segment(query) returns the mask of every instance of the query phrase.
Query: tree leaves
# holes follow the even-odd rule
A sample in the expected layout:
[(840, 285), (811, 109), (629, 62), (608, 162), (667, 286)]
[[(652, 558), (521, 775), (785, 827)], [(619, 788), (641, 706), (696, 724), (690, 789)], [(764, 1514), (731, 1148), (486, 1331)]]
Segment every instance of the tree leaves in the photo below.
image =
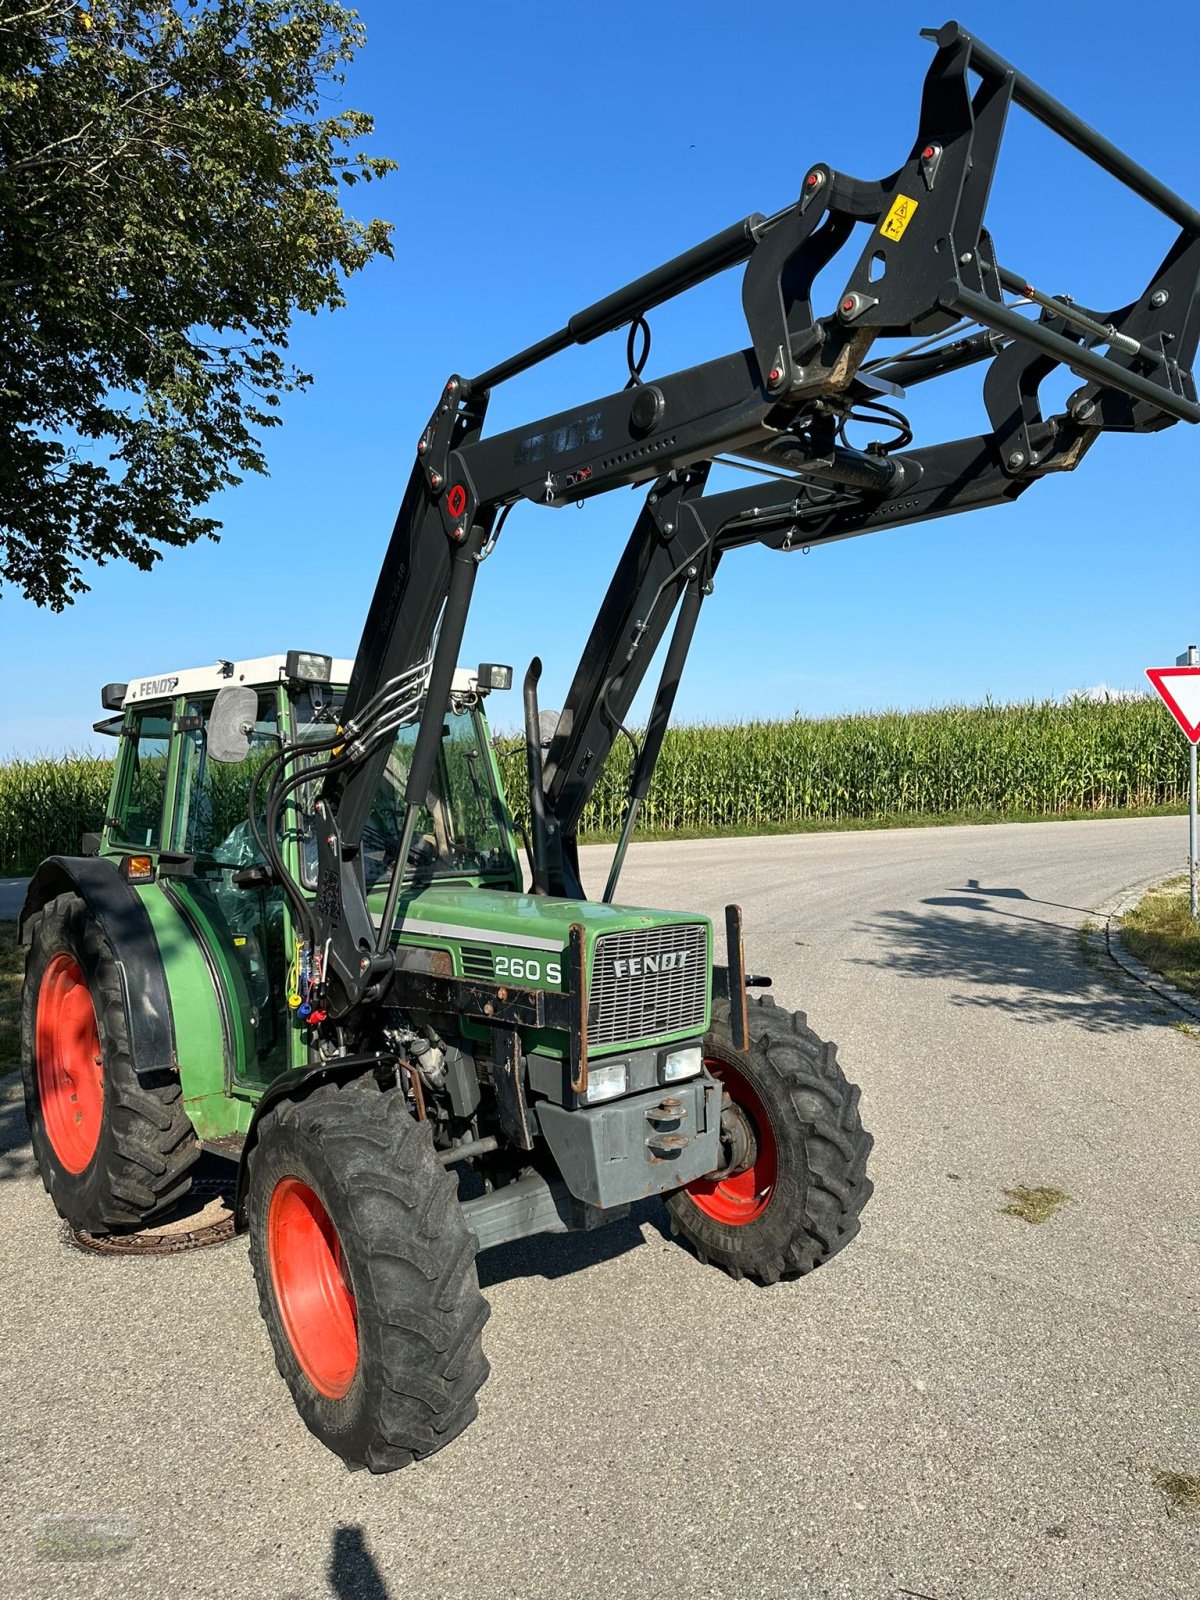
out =
[(215, 536), (220, 524), (200, 511), (213, 494), (267, 468), (259, 432), (278, 425), (280, 398), (311, 381), (285, 358), (293, 314), (343, 306), (345, 280), (377, 254), (391, 255), (390, 224), (349, 218), (341, 209), (342, 184), (382, 178), (395, 164), (361, 149), (373, 119), (358, 111), (325, 112), (365, 34), (354, 13), (333, 0), (178, 0), (177, 4), (0, 0), (0, 576), (37, 603), (59, 610), (87, 588), (82, 563), (124, 559), (145, 570), (168, 548)]

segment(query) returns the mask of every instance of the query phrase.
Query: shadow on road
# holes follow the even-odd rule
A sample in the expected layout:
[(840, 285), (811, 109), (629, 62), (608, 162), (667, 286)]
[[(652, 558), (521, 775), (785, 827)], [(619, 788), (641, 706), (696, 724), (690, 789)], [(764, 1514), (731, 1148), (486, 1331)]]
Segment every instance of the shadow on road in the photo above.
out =
[[(1020, 891), (977, 890), (974, 895), (930, 898), (928, 912), (886, 911), (869, 928), (885, 946), (876, 956), (856, 958), (859, 963), (918, 978), (940, 977), (970, 986), (950, 996), (952, 1005), (999, 1008), (1028, 1023), (1069, 1022), (1091, 1032), (1111, 1032), (1167, 1025), (1178, 1019), (1145, 989), (1125, 977), (1106, 952), (1102, 934), (1053, 923), (990, 903), (981, 896), (991, 893), (1036, 904)], [(981, 913), (973, 916), (947, 915), (943, 908)]]
[(667, 1232), (662, 1202), (651, 1198), (633, 1206), (629, 1218), (589, 1232), (541, 1235), (492, 1248), (479, 1255), (476, 1262), (481, 1289), (516, 1278), (527, 1277), (557, 1279), (618, 1258), (645, 1245), (641, 1227), (647, 1222), (665, 1236)]
[(363, 1530), (358, 1524), (336, 1526), (333, 1535), (328, 1570), (329, 1586), (338, 1600), (389, 1600), (390, 1593), (376, 1562), (367, 1546)]
[[(12, 1099), (0, 1103), (0, 1180), (36, 1177), (36, 1168), (30, 1143), (28, 1125), (22, 1099)], [(3, 1081), (6, 1089), (17, 1084), (16, 1073), (5, 1076)]]
[(939, 906), (956, 906), (982, 910), (995, 910), (987, 904), (987, 900), (996, 898), (1018, 900), (1031, 905), (1040, 905), (1075, 912), (1085, 917), (1091, 915), (1088, 908), (1039, 899), (1016, 887), (982, 887), (977, 879), (968, 879), (964, 889), (944, 896), (929, 897), (919, 902), (924, 905)]
[[(647, 1222), (666, 1237), (665, 1213), (659, 1200), (646, 1200), (633, 1207), (629, 1219), (594, 1231), (562, 1235), (543, 1235), (491, 1249), (477, 1258), (481, 1287), (486, 1288), (509, 1279), (523, 1277), (560, 1278), (619, 1257), (644, 1245), (641, 1227)], [(0, 1182), (9, 1179), (33, 1180), (38, 1176), (22, 1101), (0, 1102)], [(195, 1170), (195, 1177), (210, 1176), (229, 1165), (220, 1158), (205, 1155)], [(210, 1198), (207, 1193), (191, 1196), (182, 1209), (205, 1206)]]

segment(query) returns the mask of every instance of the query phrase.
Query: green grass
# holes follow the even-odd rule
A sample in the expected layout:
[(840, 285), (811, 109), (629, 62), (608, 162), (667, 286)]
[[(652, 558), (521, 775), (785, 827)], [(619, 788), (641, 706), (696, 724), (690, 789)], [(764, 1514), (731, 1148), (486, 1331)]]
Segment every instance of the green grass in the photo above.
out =
[(0, 1073), (10, 1069), (19, 1062), (19, 1015), (21, 990), (24, 968), (24, 953), (16, 943), (16, 923), (8, 921), (0, 921)]
[(1187, 1474), (1169, 1470), (1159, 1470), (1154, 1472), (1154, 1482), (1175, 1509), (1200, 1513), (1200, 1474)]
[(1161, 886), (1145, 896), (1121, 924), (1122, 942), (1129, 953), (1183, 991), (1200, 997), (1200, 925), (1191, 921), (1187, 878), (1179, 878)]
[[(814, 833), (868, 831), (956, 826), (991, 825), (1003, 823), (1022, 824), (1114, 818), (1128, 819), (1184, 815), (1187, 803), (1174, 803), (1168, 805), (1112, 808), (1100, 811), (1075, 808), (1052, 813), (989, 811), (932, 812), (921, 814), (884, 814), (863, 818), (844, 818), (833, 820), (806, 818), (738, 827), (651, 829), (639, 826), (634, 832), (638, 842), (684, 841), (711, 838), (764, 837)], [(620, 836), (620, 829), (588, 831), (580, 835), (580, 842), (590, 844), (614, 844)]]
[(1002, 1214), (1016, 1217), (1032, 1225), (1039, 1225), (1047, 1221), (1063, 1206), (1070, 1203), (1070, 1197), (1060, 1189), (1052, 1187), (1032, 1187), (1020, 1185), (1001, 1191), (1010, 1203), (1000, 1208)]

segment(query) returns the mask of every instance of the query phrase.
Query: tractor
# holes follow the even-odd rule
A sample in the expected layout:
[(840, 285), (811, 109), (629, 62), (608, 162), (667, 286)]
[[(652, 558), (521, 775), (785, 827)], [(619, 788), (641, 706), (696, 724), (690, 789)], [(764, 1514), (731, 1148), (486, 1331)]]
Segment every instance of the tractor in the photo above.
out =
[[(730, 905), (716, 931), (706, 917), (620, 904), (618, 878), (651, 782), (699, 615), (727, 553), (756, 543), (783, 554), (1017, 498), (1046, 475), (1075, 469), (1101, 434), (1150, 432), (1200, 417), (1191, 367), (1199, 334), (1200, 214), (957, 23), (936, 30), (914, 143), (895, 171), (875, 182), (812, 165), (794, 202), (772, 215), (752, 214), (572, 316), (562, 328), (474, 377), (451, 376), (424, 428), (354, 661), (306, 650), (110, 682), (100, 696), (118, 751), (104, 825), (74, 856), (51, 856), (31, 880), (19, 927), (28, 954), (22, 1016), (23, 1082), (35, 1156), (51, 1201), (73, 1227), (99, 1234), (146, 1228), (182, 1199), (202, 1148), (236, 1161), (235, 1219), (244, 1231), (277, 1364), (309, 1429), (350, 1464), (383, 1473), (433, 1453), (471, 1423), (487, 1370), (475, 1253), (518, 1238), (604, 1225), (654, 1197), (699, 1259), (766, 1287), (811, 1272), (853, 1239), (871, 1190), (858, 1096), (829, 1044), (745, 967), (741, 911)], [(554, 510), (637, 484), (648, 490), (558, 715), (540, 710), (536, 657), (521, 683), (527, 793), (510, 805), (485, 713), (488, 696), (513, 689), (511, 666), (458, 664), (474, 587), (514, 505)], [(1134, 299), (1111, 310), (1042, 291), (999, 262), (983, 213), (1010, 106), (1023, 108), (1176, 223), (1179, 237)], [(497, 434), (484, 432), (491, 390), (562, 350), (626, 328), (627, 375), (612, 392)], [(652, 309), (739, 265), (749, 345), (681, 372), (646, 378)], [(917, 446), (901, 403), (913, 385), (986, 363), (984, 433)], [(625, 821), (601, 899), (586, 896), (577, 853), (581, 816), (619, 741), (631, 750)], [(857, 233), (860, 248), (838, 300), (817, 315), (814, 281)], [(631, 705), (661, 644), (661, 673), (640, 734), (629, 727)], [(1040, 387), (1060, 367), (1080, 381), (1060, 412), (1044, 415)], [(709, 490), (715, 467), (735, 468), (736, 486)]]

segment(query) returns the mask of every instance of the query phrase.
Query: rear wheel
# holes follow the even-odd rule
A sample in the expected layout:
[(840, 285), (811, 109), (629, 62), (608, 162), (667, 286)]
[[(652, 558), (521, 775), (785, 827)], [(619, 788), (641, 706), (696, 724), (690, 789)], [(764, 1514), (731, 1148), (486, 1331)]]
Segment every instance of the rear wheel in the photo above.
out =
[(58, 1210), (73, 1227), (95, 1233), (138, 1227), (160, 1215), (186, 1194), (199, 1147), (183, 1106), (179, 1081), (169, 1070), (158, 1070), (153, 1081), (136, 1071), (120, 970), (99, 922), (79, 896), (66, 893), (47, 903), (33, 918), (22, 1000), (22, 1074), (33, 1147), (45, 1186)]
[(308, 1428), (351, 1465), (386, 1473), (435, 1452), (459, 1434), (477, 1414), (476, 1394), (489, 1373), (481, 1335), (490, 1310), (477, 1285), (476, 1243), (458, 1204), (456, 1183), (436, 1158), (427, 1125), (413, 1121), (398, 1091), (380, 1092), (372, 1079), (341, 1086), (325, 1084), (300, 1101), (285, 1101), (265, 1115), (249, 1158), (249, 1243), (261, 1307), (281, 1373)]
[(734, 1049), (727, 1006), (714, 1012), (713, 1025), (705, 1043), (706, 1067), (724, 1085), (720, 1170), (670, 1195), (666, 1201), (673, 1230), (686, 1238), (700, 1256), (739, 1277), (747, 1275), (765, 1283), (811, 1271), (844, 1247), (858, 1232), (860, 1214), (873, 1189), (865, 1167), (873, 1141), (860, 1124), (858, 1088), (847, 1081), (837, 1062), (835, 1045), (822, 1041), (808, 1026), (804, 1013), (787, 1014), (765, 996), (748, 1002), (749, 1043), (745, 1052)]

